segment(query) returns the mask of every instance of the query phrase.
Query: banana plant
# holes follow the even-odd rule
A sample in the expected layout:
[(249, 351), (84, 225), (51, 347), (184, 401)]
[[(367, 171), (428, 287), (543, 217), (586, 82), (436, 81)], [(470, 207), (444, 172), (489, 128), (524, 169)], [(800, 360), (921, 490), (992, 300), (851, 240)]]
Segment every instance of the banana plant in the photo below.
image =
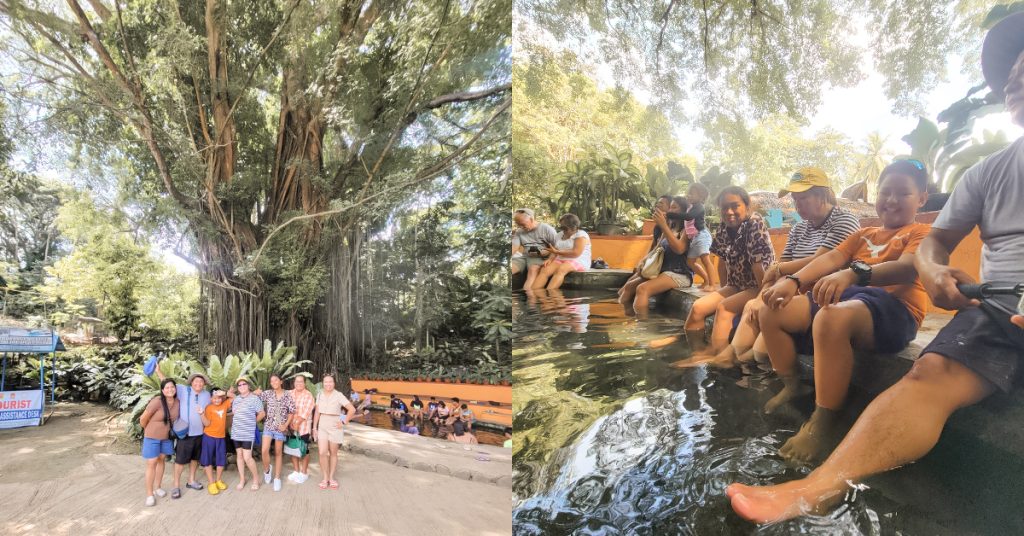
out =
[(243, 354), (243, 360), (250, 359), (249, 378), (254, 386), (263, 389), (268, 389), (271, 375), (276, 374), (284, 380), (290, 379), (298, 375), (303, 375), (310, 379), (312, 375), (299, 369), (312, 363), (308, 360), (296, 360), (296, 346), (284, 346), (284, 342), (279, 342), (275, 350), (270, 340), (264, 340), (262, 355), (254, 353)]

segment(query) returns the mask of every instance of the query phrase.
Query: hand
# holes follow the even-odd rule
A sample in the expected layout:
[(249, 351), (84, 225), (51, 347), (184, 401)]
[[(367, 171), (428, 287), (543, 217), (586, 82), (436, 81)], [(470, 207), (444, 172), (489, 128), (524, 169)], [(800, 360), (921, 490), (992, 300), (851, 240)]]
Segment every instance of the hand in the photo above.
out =
[(772, 263), (765, 272), (762, 281), (762, 288), (765, 288), (777, 282), (782, 276), (780, 267), (780, 263)]
[(762, 294), (762, 299), (767, 306), (773, 309), (780, 309), (786, 306), (800, 290), (795, 279), (784, 278), (779, 280), (765, 290)]
[(315, 443), (316, 442), (318, 441), (318, 431), (317, 429), (313, 429), (312, 432), (312, 437)]
[(1024, 329), (1024, 315), (1013, 315), (1011, 318), (1011, 322), (1022, 329)]
[(231, 386), (230, 386), (227, 392), (230, 395), (234, 395), (236, 391), (235, 390), (235, 386), (233, 385)]
[(343, 420), (339, 419), (335, 426), (337, 429), (341, 429), (343, 426), (342, 421)]
[(920, 273), (920, 279), (934, 305), (945, 309), (956, 310), (980, 305), (980, 301), (976, 299), (971, 299), (965, 296), (956, 288), (956, 284), (975, 284), (976, 282), (970, 275), (959, 269), (947, 266), (937, 265)]
[(819, 279), (813, 289), (812, 294), (815, 301), (820, 307), (824, 307), (828, 305), (832, 305), (839, 302), (843, 291), (857, 282), (858, 276), (852, 270), (844, 269)]
[(279, 431), (282, 432), (286, 432), (288, 428), (288, 422), (281, 424), (278, 428)]
[(196, 406), (196, 413), (200, 415), (201, 415), (204, 413), (203, 408), (199, 407), (201, 406)]
[(257, 388), (253, 393), (254, 394), (258, 396), (262, 393), (262, 389)]
[(655, 209), (652, 215), (652, 217), (657, 225), (665, 227), (668, 227), (666, 213), (659, 209)]

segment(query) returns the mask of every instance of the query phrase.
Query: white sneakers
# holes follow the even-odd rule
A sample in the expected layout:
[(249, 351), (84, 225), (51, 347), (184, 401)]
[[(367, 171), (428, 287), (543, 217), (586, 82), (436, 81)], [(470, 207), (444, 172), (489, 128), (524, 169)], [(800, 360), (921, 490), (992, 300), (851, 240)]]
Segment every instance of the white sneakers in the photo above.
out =
[(274, 479), (273, 482), (273, 489), (276, 493), (277, 492), (281, 490), (282, 484), (280, 479)]
[(294, 482), (296, 481), (295, 478), (298, 473), (299, 472), (293, 471), (287, 476), (287, 480)]
[(269, 464), (267, 472), (264, 475), (264, 480), (265, 484), (270, 484), (272, 480), (272, 476), (271, 473), (273, 466)]
[(287, 479), (298, 484), (302, 484), (308, 480), (309, 476), (300, 472), (293, 471), (288, 475)]
[(166, 496), (167, 492), (161, 488), (159, 488), (154, 491), (155, 495), (162, 498)]
[(145, 501), (145, 505), (149, 507), (155, 506), (156, 502), (156, 501), (155, 497), (151, 495), (152, 496), (147, 496), (146, 500)]

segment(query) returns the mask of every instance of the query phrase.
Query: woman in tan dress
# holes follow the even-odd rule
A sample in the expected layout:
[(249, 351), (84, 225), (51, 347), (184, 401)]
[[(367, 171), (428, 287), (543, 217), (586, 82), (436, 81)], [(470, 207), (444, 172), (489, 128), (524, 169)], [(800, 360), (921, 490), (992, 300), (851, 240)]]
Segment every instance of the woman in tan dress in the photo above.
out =
[[(316, 414), (314, 418), (313, 433), (313, 438), (318, 444), (319, 460), (323, 478), (319, 485), (320, 489), (338, 489), (338, 482), (332, 479), (338, 464), (338, 450), (344, 436), (344, 426), (348, 424), (348, 420), (355, 413), (355, 409), (347, 397), (335, 389), (335, 381), (332, 375), (328, 374), (323, 377), (323, 389), (318, 395), (316, 401)], [(345, 414), (341, 414), (344, 408)]]

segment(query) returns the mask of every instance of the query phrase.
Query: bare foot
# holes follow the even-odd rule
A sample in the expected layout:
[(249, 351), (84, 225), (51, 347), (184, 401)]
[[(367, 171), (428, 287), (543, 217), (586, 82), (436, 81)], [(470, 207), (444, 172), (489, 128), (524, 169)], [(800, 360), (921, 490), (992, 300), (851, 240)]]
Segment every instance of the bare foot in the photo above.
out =
[(755, 362), (755, 357), (753, 349), (748, 349), (748, 350), (737, 355), (737, 360), (741, 363), (751, 363)]
[(712, 367), (724, 369), (732, 368), (735, 366), (734, 353), (731, 346), (727, 346), (725, 350), (716, 355), (710, 355), (706, 354), (694, 356), (690, 359), (681, 360), (671, 364), (672, 367), (679, 368), (690, 368), (705, 364)]
[(798, 376), (781, 376), (784, 385), (783, 389), (775, 396), (766, 402), (764, 409), (766, 414), (771, 414), (781, 406), (795, 399), (810, 393), (814, 390), (811, 387), (803, 384)]
[(666, 347), (676, 343), (680, 341), (680, 336), (671, 336), (650, 341), (649, 347), (653, 349), (657, 349)]
[(236, 487), (236, 489), (240, 491), (245, 489), (245, 482), (243, 479)]
[(796, 435), (789, 439), (782, 447), (779, 452), (782, 457), (790, 461), (802, 463), (807, 463), (824, 459), (831, 451), (838, 442), (840, 433), (839, 412), (818, 406), (815, 410), (808, 422), (803, 425)]
[(754, 523), (768, 523), (777, 522), (812, 513), (823, 513), (840, 500), (844, 492), (844, 486), (826, 486), (816, 485), (809, 479), (802, 479), (775, 486), (748, 486), (734, 483), (728, 486), (727, 495), (731, 500), (732, 507), (739, 516)]

